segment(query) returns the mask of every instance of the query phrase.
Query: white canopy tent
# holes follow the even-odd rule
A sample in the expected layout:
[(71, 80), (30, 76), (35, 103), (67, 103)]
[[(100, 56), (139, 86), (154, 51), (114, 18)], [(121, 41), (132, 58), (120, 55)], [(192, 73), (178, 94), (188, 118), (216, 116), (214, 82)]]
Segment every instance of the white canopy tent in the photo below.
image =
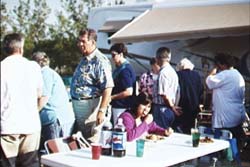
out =
[(119, 42), (131, 43), (135, 42), (154, 41), (167, 41), (187, 39), (202, 38), (208, 37), (227, 36), (243, 35), (250, 34), (250, 0), (246, 3), (237, 3), (225, 4), (213, 5), (193, 6), (171, 7), (152, 8), (152, 9), (145, 12), (126, 25), (113, 35), (110, 39), (112, 43)]

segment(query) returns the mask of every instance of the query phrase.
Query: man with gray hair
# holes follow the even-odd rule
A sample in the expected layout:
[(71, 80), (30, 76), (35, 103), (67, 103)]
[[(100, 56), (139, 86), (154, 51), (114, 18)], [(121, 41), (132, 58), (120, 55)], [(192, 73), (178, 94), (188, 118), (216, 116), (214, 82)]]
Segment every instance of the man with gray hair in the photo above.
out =
[(160, 70), (156, 86), (156, 92), (154, 92), (156, 97), (153, 102), (154, 104), (153, 114), (155, 122), (160, 126), (165, 129), (171, 126), (175, 118), (175, 115), (179, 116), (180, 114), (181, 116), (181, 111), (179, 107), (175, 106), (178, 86), (178, 77), (175, 71), (171, 65), (170, 66), (171, 54), (170, 49), (165, 47), (162, 47), (157, 50), (156, 55), (156, 59), (159, 66), (160, 66)]
[(74, 120), (75, 122), (75, 116), (73, 110), (70, 109), (69, 102), (69, 97), (66, 88), (60, 75), (56, 71), (49, 67), (50, 61), (49, 57), (47, 56), (45, 52), (36, 52), (32, 54), (32, 59), (36, 61), (41, 67), (42, 74), (44, 82), (43, 94), (44, 98), (44, 105), (40, 112), (40, 117), (42, 125), (41, 142), (41, 149), (42, 149), (45, 141), (51, 139), (59, 137), (65, 137), (70, 136), (73, 130)]
[(41, 108), (41, 101), (43, 81), (40, 68), (38, 64), (23, 57), (24, 37), (23, 35), (16, 33), (5, 35), (3, 42), (3, 49), (8, 55), (1, 63), (1, 134), (0, 138), (1, 140), (0, 144), (1, 166), (6, 167), (39, 167), (38, 152), (41, 127), (38, 109)]
[[(76, 118), (76, 130), (80, 130), (83, 134), (85, 138), (92, 142), (97, 142), (99, 139), (98, 127), (108, 118), (104, 118), (107, 114), (108, 107), (110, 100), (111, 94), (114, 84), (112, 77), (112, 71), (111, 64), (108, 58), (102, 53), (98, 49), (96, 45), (97, 43), (97, 34), (95, 30), (91, 29), (82, 29), (79, 33), (78, 41), (77, 45), (82, 55), (82, 57), (73, 75), (70, 90), (72, 101), (72, 103)], [(97, 128), (94, 129), (95, 125)]]

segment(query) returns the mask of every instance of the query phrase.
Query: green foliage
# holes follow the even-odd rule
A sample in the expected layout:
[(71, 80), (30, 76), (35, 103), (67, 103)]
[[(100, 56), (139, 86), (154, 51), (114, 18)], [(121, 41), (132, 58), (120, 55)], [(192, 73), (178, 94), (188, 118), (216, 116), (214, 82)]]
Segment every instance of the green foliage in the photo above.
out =
[(6, 3), (2, 3), (1, 1), (0, 11), (1, 9), (1, 19), (0, 17), (1, 23), (1, 40), (2, 42), (3, 34), (6, 34), (7, 33), (7, 29), (8, 25), (7, 23), (11, 20), (9, 20), (9, 16), (6, 8)]
[[(12, 32), (18, 32), (23, 33), (26, 37), (25, 42), (24, 55), (29, 58), (34, 51), (42, 51), (46, 52), (51, 59), (51, 66), (57, 69), (62, 74), (69, 75), (73, 73), (74, 69), (79, 62), (81, 56), (78, 50), (76, 43), (76, 39), (78, 35), (79, 30), (87, 26), (88, 12), (90, 8), (97, 5), (95, 0), (84, 0), (80, 1), (74, 0), (61, 0), (62, 10), (57, 12), (57, 21), (52, 24), (48, 24), (47, 21), (48, 17), (51, 12), (46, 0), (19, 0), (18, 6), (15, 6), (13, 10), (9, 12), (6, 8), (6, 4), (1, 2), (1, 42), (3, 37), (7, 34), (7, 27), (9, 27)], [(1, 60), (4, 58), (3, 53), (1, 50)]]

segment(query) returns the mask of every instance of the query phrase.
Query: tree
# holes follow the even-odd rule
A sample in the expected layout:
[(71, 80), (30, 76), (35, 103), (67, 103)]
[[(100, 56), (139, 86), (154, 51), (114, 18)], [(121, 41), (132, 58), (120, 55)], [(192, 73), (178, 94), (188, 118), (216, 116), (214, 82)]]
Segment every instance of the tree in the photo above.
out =
[[(53, 50), (52, 56), (57, 68), (60, 73), (68, 73), (72, 72), (75, 67), (78, 63), (81, 56), (79, 52), (76, 44), (76, 40), (78, 36), (80, 29), (86, 28), (87, 24), (88, 13), (89, 7), (94, 2), (90, 1), (61, 0), (63, 11), (57, 11), (57, 20), (58, 24), (55, 26), (50, 26), (49, 30), (50, 30), (51, 37), (56, 42), (54, 43), (51, 51)], [(66, 65), (66, 70), (64, 69)]]
[(2, 2), (1, 3), (1, 9), (0, 7), (1, 13), (1, 19), (0, 17), (1, 23), (1, 40), (2, 42), (3, 34), (5, 34), (7, 33), (8, 24), (6, 24), (10, 21), (6, 6), (6, 3)]
[[(1, 37), (6, 35), (6, 27), (10, 27), (11, 31), (15, 32), (19, 32), (23, 33), (26, 37), (25, 44), (25, 54), (28, 58), (34, 51), (45, 51), (51, 59), (51, 63), (52, 67), (59, 69), (59, 72), (62, 73), (71, 73), (74, 68), (78, 63), (81, 56), (77, 49), (76, 40), (77, 39), (79, 30), (87, 27), (88, 12), (91, 7), (95, 6), (99, 3), (94, 0), (84, 0), (80, 1), (74, 0), (61, 0), (63, 10), (57, 12), (57, 22), (50, 24), (47, 23), (47, 19), (51, 11), (46, 2), (46, 0), (19, 0), (18, 6), (15, 6), (13, 11), (7, 11), (4, 3), (1, 3)], [(8, 13), (11, 15), (8, 18)]]

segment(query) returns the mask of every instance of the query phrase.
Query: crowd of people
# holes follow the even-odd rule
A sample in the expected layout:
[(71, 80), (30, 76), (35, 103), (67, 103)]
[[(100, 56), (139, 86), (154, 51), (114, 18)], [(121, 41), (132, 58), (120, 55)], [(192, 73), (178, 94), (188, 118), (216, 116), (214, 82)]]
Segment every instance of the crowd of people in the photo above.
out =
[[(171, 57), (171, 50), (166, 47), (161, 47), (155, 52), (155, 57), (150, 60), (151, 69), (140, 76), (138, 89), (136, 85), (136, 75), (132, 66), (126, 58), (127, 49), (124, 43), (115, 43), (109, 48), (112, 56), (112, 62), (102, 53), (97, 49), (97, 35), (94, 29), (84, 29), (79, 32), (77, 44), (82, 55), (81, 59), (75, 70), (70, 87), (70, 92), (73, 110), (71, 110), (67, 92), (62, 80), (58, 73), (49, 67), (50, 60), (46, 53), (39, 51), (32, 54), (31, 61), (23, 56), (24, 46), (24, 36), (17, 33), (5, 35), (3, 42), (3, 48), (8, 56), (1, 62), (1, 166), (39, 167), (39, 154), (43, 148), (44, 142), (50, 139), (69, 136), (74, 132), (80, 131), (89, 142), (98, 142), (100, 134), (94, 129), (107, 121), (111, 121), (114, 125), (121, 117), (126, 128), (128, 141), (134, 140), (150, 133), (168, 136), (174, 131), (190, 135), (190, 129), (194, 126), (201, 102), (203, 87), (203, 82), (198, 72), (194, 71), (194, 66), (190, 60), (186, 58), (182, 59), (177, 65), (177, 71), (170, 65)], [(230, 130), (234, 136), (239, 140), (244, 137), (241, 125), (245, 118), (244, 102), (245, 84), (243, 77), (233, 66), (233, 58), (229, 55), (221, 53), (215, 56), (215, 66), (206, 79), (207, 87), (213, 91), (212, 104), (213, 119), (212, 124), (213, 128)], [(111, 63), (115, 64), (115, 69), (112, 69)], [(135, 94), (139, 89), (139, 95)]]

